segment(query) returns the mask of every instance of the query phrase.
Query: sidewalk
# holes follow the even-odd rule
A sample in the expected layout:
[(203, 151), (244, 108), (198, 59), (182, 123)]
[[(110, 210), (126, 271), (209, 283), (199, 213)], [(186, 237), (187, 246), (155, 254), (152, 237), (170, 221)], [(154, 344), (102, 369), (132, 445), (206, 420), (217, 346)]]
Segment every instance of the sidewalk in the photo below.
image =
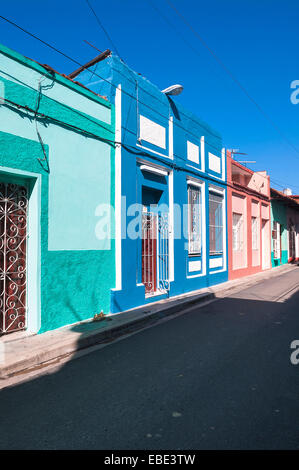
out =
[(65, 327), (38, 335), (29, 335), (24, 334), (19, 337), (14, 334), (2, 337), (0, 341), (0, 389), (1, 381), (18, 374), (26, 373), (36, 368), (43, 368), (56, 359), (69, 356), (70, 360), (77, 351), (97, 345), (109, 342), (119, 337), (151, 325), (168, 316), (178, 314), (196, 306), (200, 306), (215, 299), (225, 297), (240, 291), (261, 281), (278, 276), (297, 267), (293, 265), (285, 265), (265, 272), (220, 284), (215, 286), (150, 304), (118, 314), (107, 315), (104, 320), (95, 322), (90, 320)]

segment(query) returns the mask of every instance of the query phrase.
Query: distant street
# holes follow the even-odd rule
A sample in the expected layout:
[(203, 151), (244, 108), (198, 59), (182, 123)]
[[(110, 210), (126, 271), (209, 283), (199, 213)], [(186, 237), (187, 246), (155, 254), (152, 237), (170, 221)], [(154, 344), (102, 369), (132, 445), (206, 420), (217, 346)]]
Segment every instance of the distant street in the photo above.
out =
[(299, 284), (299, 267), (280, 276), (262, 282), (248, 289), (152, 327), (63, 365), (60, 370), (48, 375), (41, 375), (26, 383), (2, 390), (0, 394), (0, 449), (284, 449), (299, 449), (299, 365), (295, 366), (290, 363), (290, 343), (299, 337), (299, 291), (295, 292), (295, 286)]

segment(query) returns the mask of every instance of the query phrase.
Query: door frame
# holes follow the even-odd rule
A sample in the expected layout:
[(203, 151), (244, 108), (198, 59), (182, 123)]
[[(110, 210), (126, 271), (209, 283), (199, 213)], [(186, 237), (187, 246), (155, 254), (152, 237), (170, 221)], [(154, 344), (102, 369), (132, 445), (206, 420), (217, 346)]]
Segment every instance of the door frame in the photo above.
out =
[(27, 245), (26, 268), (26, 316), (25, 331), (32, 333), (37, 333), (41, 326), (41, 252), (40, 218), (41, 210), (40, 206), (41, 196), (41, 175), (37, 173), (33, 173), (12, 168), (0, 166), (0, 180), (4, 182), (25, 185), (28, 189), (27, 227)]

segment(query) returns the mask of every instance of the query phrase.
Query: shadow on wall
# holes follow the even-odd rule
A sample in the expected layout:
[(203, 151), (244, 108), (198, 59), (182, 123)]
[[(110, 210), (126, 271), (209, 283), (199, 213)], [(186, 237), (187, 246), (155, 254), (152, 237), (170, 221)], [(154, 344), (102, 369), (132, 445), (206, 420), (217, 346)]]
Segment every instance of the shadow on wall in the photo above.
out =
[(0, 392), (0, 412), (1, 418), (0, 449), (124, 449), (295, 448), (298, 444), (299, 434), (298, 427), (299, 405), (298, 401), (299, 369), (290, 364), (290, 343), (299, 336), (298, 304), (299, 296), (298, 292), (283, 303), (240, 298), (241, 293), (217, 301), (177, 317), (85, 355), (78, 353), (75, 358), (57, 370)]

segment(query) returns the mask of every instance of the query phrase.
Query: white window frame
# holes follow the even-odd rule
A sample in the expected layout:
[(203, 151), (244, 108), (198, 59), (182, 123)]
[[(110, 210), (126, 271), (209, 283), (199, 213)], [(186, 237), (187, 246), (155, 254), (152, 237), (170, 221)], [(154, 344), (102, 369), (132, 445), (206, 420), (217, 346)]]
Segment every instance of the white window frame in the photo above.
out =
[(244, 225), (243, 214), (233, 212), (233, 222), (232, 220), (233, 226), (233, 251), (242, 251), (244, 246)]
[(260, 244), (260, 230), (259, 217), (252, 216), (251, 219), (252, 239), (252, 250), (257, 251), (259, 250)]
[[(214, 255), (224, 255), (226, 249), (225, 246), (225, 215), (224, 211), (225, 197), (223, 192), (221, 191), (214, 190), (213, 188), (210, 188), (209, 193), (209, 233), (211, 238), (211, 227), (214, 227), (216, 233), (216, 228), (221, 228), (222, 230), (222, 249), (220, 250), (211, 250), (211, 245), (210, 243), (209, 250), (209, 254), (213, 256)], [(210, 207), (211, 197), (214, 196), (221, 197), (221, 207), (222, 221), (222, 225), (212, 225), (210, 222)]]
[[(202, 222), (202, 192), (200, 184), (196, 185), (191, 182), (188, 182), (188, 254), (192, 256), (196, 255), (201, 257), (202, 249), (202, 235), (203, 231)], [(192, 218), (193, 216), (191, 212), (192, 210), (192, 206), (190, 198), (191, 198), (193, 193), (197, 193), (199, 197), (199, 203), (194, 205), (198, 207), (198, 211), (197, 216), (199, 225), (199, 229), (196, 235), (197, 235), (195, 241), (192, 236), (191, 226), (192, 222)]]

